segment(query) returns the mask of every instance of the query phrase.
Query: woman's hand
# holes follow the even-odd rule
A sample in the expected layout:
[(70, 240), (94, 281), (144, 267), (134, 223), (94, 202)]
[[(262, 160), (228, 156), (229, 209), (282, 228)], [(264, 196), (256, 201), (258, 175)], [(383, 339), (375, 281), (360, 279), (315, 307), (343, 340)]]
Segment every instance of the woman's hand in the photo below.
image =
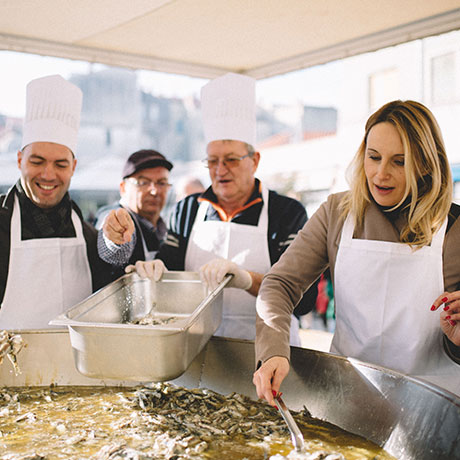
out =
[(432, 311), (438, 310), (441, 305), (444, 305), (443, 309), (440, 315), (440, 321), (441, 329), (451, 342), (460, 347), (460, 291), (456, 291), (451, 293), (445, 292), (436, 299), (431, 308)]
[(257, 371), (253, 374), (253, 382), (256, 387), (258, 398), (265, 399), (273, 406), (275, 406), (273, 395), (278, 393), (282, 382), (289, 372), (289, 362), (287, 358), (278, 356), (275, 356), (265, 361)]

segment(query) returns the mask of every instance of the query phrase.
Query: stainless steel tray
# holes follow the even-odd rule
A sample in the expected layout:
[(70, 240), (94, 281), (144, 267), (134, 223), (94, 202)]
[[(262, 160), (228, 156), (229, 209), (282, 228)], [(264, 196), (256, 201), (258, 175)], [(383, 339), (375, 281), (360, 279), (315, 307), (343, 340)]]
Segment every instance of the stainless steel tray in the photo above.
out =
[[(95, 378), (142, 381), (164, 381), (174, 379), (183, 373), (220, 325), (222, 317), (223, 289), (230, 279), (229, 276), (209, 295), (196, 272), (166, 272), (159, 282), (140, 278), (136, 273), (123, 276), (70, 309), (50, 322), (53, 325), (68, 326), (75, 364), (79, 372), (86, 376)], [(126, 324), (146, 316), (151, 310), (157, 319), (175, 317), (174, 322), (158, 325), (148, 325)]]

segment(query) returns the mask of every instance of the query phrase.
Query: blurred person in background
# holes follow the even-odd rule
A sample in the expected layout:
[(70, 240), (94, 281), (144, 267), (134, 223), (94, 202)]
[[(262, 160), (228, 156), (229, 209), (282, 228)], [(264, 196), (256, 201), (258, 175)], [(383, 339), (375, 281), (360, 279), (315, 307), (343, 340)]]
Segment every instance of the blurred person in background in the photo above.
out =
[(325, 331), (334, 330), (334, 305), (333, 288), (331, 280), (330, 270), (328, 269), (319, 277), (318, 288), (318, 294), (316, 300), (316, 313), (321, 321)]
[[(128, 158), (123, 168), (122, 180), (119, 186), (121, 199), (118, 204), (101, 208), (97, 213), (96, 228), (101, 229), (99, 247), (101, 254), (105, 257), (111, 257), (114, 276), (118, 277), (124, 274), (122, 266), (128, 257), (128, 263), (133, 264), (139, 260), (153, 260), (166, 234), (166, 225), (161, 216), (171, 185), (169, 181), (170, 172), (173, 166), (162, 154), (154, 150), (143, 149), (132, 153)], [(129, 228), (130, 239), (132, 237), (131, 246), (122, 246), (126, 241), (126, 235), (119, 233), (119, 228)], [(113, 255), (117, 253), (122, 262), (118, 264)]]
[[(188, 196), (177, 204), (171, 214), (166, 240), (161, 246), (156, 261), (135, 263), (139, 275), (160, 279), (166, 267), (171, 270), (199, 271), (204, 282), (213, 290), (223, 280), (226, 274), (234, 274), (224, 293), (223, 317), (221, 325), (214, 335), (254, 340), (256, 316), (255, 303), (262, 277), (286, 249), (307, 220), (306, 210), (300, 202), (267, 190), (255, 176), (261, 155), (254, 148), (256, 132), (255, 101), (255, 80), (247, 76), (228, 74), (211, 81), (203, 87), (201, 95), (202, 110), (207, 152), (204, 164), (209, 170), (211, 185), (206, 191)], [(300, 345), (298, 319), (292, 314), (292, 327), (291, 344)], [(303, 304), (298, 307), (310, 309), (314, 306), (315, 291), (311, 297), (306, 296)], [(129, 230), (127, 226), (119, 229), (120, 236)]]
[(16, 329), (47, 328), (49, 321), (109, 282), (109, 267), (100, 260), (97, 253), (97, 230), (82, 219), (82, 213), (67, 193), (77, 162), (75, 157), (82, 101), (82, 93), (80, 89), (57, 74), (33, 80), (27, 85), (26, 112), (24, 120), (22, 145), (17, 157), (21, 176), (17, 183), (5, 194), (0, 197), (0, 329)]
[(327, 311), (329, 303), (329, 297), (327, 291), (327, 280), (323, 274), (322, 274), (318, 283), (318, 294), (316, 300), (316, 311), (324, 326), (324, 330), (328, 331), (328, 324)]
[(301, 231), (285, 253), (264, 278), (257, 302), (258, 321), (257, 325), (256, 356), (258, 367), (253, 379), (258, 395), (273, 404), (273, 393), (277, 393), (289, 370), (289, 333), (290, 315), (303, 292), (329, 267), (334, 284), (336, 320), (331, 352), (372, 363), (427, 380), (460, 395), (460, 206), (452, 203), (452, 177), (440, 129), (432, 113), (422, 104), (412, 101), (393, 101), (380, 108), (367, 121), (363, 140), (351, 166), (350, 191), (330, 195)]
[(188, 196), (196, 193), (200, 193), (200, 194), (206, 190), (206, 188), (201, 181), (201, 180), (196, 177), (192, 176), (186, 176), (177, 182), (176, 189), (176, 201), (180, 201)]

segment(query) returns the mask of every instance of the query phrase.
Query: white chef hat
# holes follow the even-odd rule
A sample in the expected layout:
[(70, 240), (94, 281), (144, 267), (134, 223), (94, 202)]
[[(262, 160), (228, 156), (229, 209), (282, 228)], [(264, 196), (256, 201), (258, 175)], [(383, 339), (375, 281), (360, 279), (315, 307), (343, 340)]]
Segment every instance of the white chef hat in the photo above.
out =
[(255, 79), (239, 74), (229, 73), (207, 83), (201, 90), (201, 107), (206, 144), (215, 140), (238, 140), (254, 146), (256, 141)]
[(74, 154), (76, 150), (82, 103), (82, 91), (75, 85), (67, 81), (61, 75), (52, 75), (32, 80), (28, 83), (26, 91), (26, 113), (23, 125), (23, 136), (21, 150), (30, 143), (37, 142), (50, 142), (67, 146)]

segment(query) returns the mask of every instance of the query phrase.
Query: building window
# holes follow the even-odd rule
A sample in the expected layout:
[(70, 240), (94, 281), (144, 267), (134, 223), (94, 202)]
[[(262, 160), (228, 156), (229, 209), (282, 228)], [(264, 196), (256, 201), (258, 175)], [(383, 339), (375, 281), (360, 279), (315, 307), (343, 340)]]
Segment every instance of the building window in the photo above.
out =
[(451, 53), (431, 58), (431, 91), (432, 103), (435, 104), (451, 103), (455, 98), (455, 53)]
[(369, 108), (372, 113), (383, 105), (400, 97), (399, 78), (399, 73), (397, 68), (388, 68), (369, 75)]

